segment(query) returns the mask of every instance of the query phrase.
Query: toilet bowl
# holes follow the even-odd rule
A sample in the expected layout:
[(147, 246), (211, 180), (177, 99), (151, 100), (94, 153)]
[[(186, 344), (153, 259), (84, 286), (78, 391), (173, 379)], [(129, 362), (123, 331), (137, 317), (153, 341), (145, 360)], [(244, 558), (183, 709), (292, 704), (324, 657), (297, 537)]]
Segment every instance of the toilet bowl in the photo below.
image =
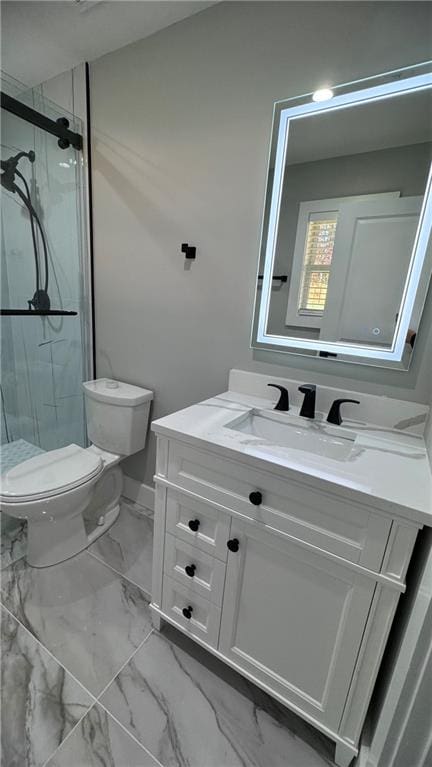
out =
[[(34, 567), (50, 566), (70, 558), (89, 546), (113, 524), (119, 513), (119, 502), (123, 485), (123, 476), (119, 461), (145, 447), (150, 403), (154, 394), (149, 390), (107, 379), (98, 380), (84, 383), (88, 435), (93, 444), (86, 449), (73, 444), (35, 456), (6, 471), (1, 477), (0, 498), (0, 509), (13, 517), (28, 520), (27, 563)], [(87, 534), (84, 519), (90, 515), (98, 522), (91, 532)]]

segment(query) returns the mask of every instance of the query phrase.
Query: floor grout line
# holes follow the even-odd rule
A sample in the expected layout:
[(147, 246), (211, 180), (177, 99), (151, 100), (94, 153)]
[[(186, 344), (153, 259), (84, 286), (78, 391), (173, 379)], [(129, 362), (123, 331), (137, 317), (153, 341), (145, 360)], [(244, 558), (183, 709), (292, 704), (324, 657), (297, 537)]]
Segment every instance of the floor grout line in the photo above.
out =
[(142, 585), (133, 580), (126, 575), (115, 568), (105, 560), (98, 556), (88, 549), (85, 551), (98, 561), (108, 567), (116, 574), (123, 578), (133, 585), (140, 589), (146, 597), (150, 604), (151, 600), (151, 593), (144, 589)]
[[(76, 678), (74, 674), (68, 670), (50, 650), (45, 645), (42, 641), (38, 639), (4, 603), (2, 598), (1, 579), (2, 572), (0, 569), (0, 605), (48, 654), (64, 670), (91, 696), (94, 701), (98, 701), (99, 697), (103, 694), (112, 683), (120, 672), (133, 657), (154, 631), (153, 626), (152, 628), (127, 659), (119, 668), (111, 679), (101, 692), (96, 696)], [(117, 575), (139, 589), (145, 596), (150, 605), (151, 595), (144, 591), (143, 588), (128, 578), (95, 555), (86, 548), (82, 553), (89, 555), (103, 566), (109, 569)], [(4, 570), (13, 567), (15, 561), (6, 566)]]
[[(153, 626), (143, 639), (123, 663), (97, 696), (78, 680), (74, 674), (49, 650), (41, 640), (30, 631), (27, 627), (3, 602), (0, 589), (0, 604), (2, 608), (17, 624), (47, 655), (53, 661), (89, 696), (89, 704), (85, 711), (67, 735), (43, 763), (42, 767), (46, 767), (77, 729), (91, 710), (98, 706), (121, 728), (126, 735), (136, 743), (138, 747), (150, 757), (158, 767), (164, 767), (157, 757), (136, 738), (101, 701), (104, 694), (127, 665), (131, 662), (135, 655), (144, 645), (155, 631)], [(147, 592), (143, 587), (117, 570), (99, 556), (87, 549), (84, 551), (101, 564), (126, 581), (140, 590), (149, 602), (151, 601), (151, 593)], [(15, 563), (26, 557), (23, 556), (5, 566), (2, 570), (6, 570), (12, 567)], [(151, 516), (143, 514), (148, 519), (152, 520)], [(0, 580), (2, 571), (0, 569)]]
[(41, 767), (45, 767), (69, 738), (72, 735), (82, 722), (83, 720), (97, 704), (97, 701), (92, 703), (92, 704), (66, 736), (63, 740), (45, 761)]
[(103, 689), (99, 694), (96, 699), (99, 703), (101, 697), (111, 685), (117, 677), (133, 658), (135, 655), (141, 648), (154, 631), (152, 627), (149, 632), (127, 659), (120, 667), (116, 672), (112, 678)]
[(92, 703), (89, 710), (98, 699), (83, 683), (79, 681), (71, 671), (61, 662), (59, 660), (26, 626), (18, 619), (4, 603), (0, 603), (2, 609), (4, 609), (35, 642), (65, 671), (92, 699)]
[[(144, 745), (138, 739), (107, 707), (101, 700), (109, 688), (150, 638), (154, 634), (158, 636), (157, 630), (151, 626), (148, 632), (118, 669), (112, 678), (97, 695), (88, 690), (76, 677), (44, 644), (3, 602), (3, 598), (0, 590), (0, 604), (5, 611), (34, 641), (37, 645), (43, 649), (52, 660), (89, 696), (88, 706), (83, 714), (63, 740), (43, 764), (42, 767), (46, 767), (56, 754), (81, 724), (87, 715), (98, 706), (123, 730), (125, 734), (135, 742), (154, 762), (156, 767), (164, 767), (157, 757)], [(150, 602), (151, 599), (140, 585), (136, 583), (91, 552), (87, 549), (82, 553), (86, 553), (127, 583), (136, 587)], [(14, 566), (15, 562), (8, 565), (3, 572)], [(315, 751), (320, 753), (316, 747), (310, 746)], [(328, 758), (321, 754), (325, 761)], [(2, 573), (0, 571), (0, 582)]]
[(48, 649), (41, 640), (37, 637), (25, 626), (20, 619), (16, 617), (4, 603), (0, 601), (0, 607), (12, 617), (39, 646), (43, 648), (48, 655), (86, 692), (91, 696), (93, 702), (99, 702), (99, 699), (106, 691), (126, 665), (131, 661), (134, 656), (141, 648), (155, 630), (153, 626), (149, 631), (144, 638), (128, 657), (121, 665), (114, 675), (97, 696), (94, 695), (83, 683), (79, 681), (71, 671)]
[(97, 697), (80, 682), (52, 653), (6, 606), (2, 603), (1, 606), (12, 618), (48, 655), (54, 661), (88, 694), (91, 699), (90, 705), (66, 737), (57, 747), (43, 764), (42, 767), (45, 767), (59, 749), (94, 707), (98, 705), (121, 727), (124, 732), (136, 742), (156, 763), (160, 767), (164, 767), (154, 754), (153, 754), (133, 735), (101, 701), (100, 699), (116, 678), (127, 665), (155, 631), (152, 627), (148, 633), (133, 652), (121, 666), (113, 677), (100, 693)]
[(98, 700), (97, 704), (121, 727), (124, 732), (138, 744), (156, 763), (160, 767), (165, 767), (154, 754), (148, 749), (126, 728), (124, 724), (118, 720), (116, 716), (112, 714), (106, 706)]

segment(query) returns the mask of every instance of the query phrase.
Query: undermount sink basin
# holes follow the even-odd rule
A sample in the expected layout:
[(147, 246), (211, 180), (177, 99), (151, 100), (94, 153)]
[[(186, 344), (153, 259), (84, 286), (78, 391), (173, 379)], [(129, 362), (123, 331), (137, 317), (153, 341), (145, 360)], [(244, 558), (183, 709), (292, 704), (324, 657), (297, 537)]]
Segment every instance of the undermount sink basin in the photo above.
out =
[(354, 432), (347, 431), (341, 434), (341, 429), (319, 421), (308, 421), (293, 414), (282, 414), (261, 410), (251, 410), (246, 414), (226, 424), (226, 428), (257, 438), (253, 440), (250, 444), (258, 444), (258, 440), (268, 444), (302, 451), (326, 457), (335, 460), (346, 461), (350, 456), (356, 436)]

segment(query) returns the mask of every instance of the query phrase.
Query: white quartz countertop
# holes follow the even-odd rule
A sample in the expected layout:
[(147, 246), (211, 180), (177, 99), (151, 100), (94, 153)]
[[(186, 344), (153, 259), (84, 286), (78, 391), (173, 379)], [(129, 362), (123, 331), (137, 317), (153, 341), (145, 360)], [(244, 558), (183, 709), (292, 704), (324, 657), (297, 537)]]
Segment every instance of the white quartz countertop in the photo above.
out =
[[(432, 526), (432, 475), (423, 436), (347, 419), (339, 429), (357, 433), (350, 456), (344, 462), (293, 448), (279, 446), (261, 438), (228, 428), (227, 424), (254, 409), (265, 410), (273, 414), (272, 404), (266, 399), (232, 391), (223, 394), (154, 421), (151, 427), (156, 434), (181, 440), (194, 446), (212, 450), (225, 457), (305, 483), (316, 488), (326, 488), (353, 500), (369, 504), (385, 512), (404, 517), (419, 524)], [(329, 426), (318, 412), (315, 420), (302, 419), (302, 427), (321, 432)], [(294, 407), (286, 414), (281, 412), (282, 419), (298, 414), (298, 409)]]

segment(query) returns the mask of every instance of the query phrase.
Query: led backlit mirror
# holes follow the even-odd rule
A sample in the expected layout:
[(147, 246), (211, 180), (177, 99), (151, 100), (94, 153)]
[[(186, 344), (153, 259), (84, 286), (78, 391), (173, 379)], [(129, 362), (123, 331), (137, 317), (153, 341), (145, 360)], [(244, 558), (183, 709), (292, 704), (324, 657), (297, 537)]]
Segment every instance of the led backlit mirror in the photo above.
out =
[(430, 237), (432, 214), (431, 177), (432, 139), (432, 67), (422, 65), (332, 89), (325, 94), (309, 94), (301, 98), (277, 103), (275, 108), (263, 226), (252, 343), (256, 347), (335, 358), (340, 360), (405, 368), (409, 365), (431, 274), (432, 260)]

